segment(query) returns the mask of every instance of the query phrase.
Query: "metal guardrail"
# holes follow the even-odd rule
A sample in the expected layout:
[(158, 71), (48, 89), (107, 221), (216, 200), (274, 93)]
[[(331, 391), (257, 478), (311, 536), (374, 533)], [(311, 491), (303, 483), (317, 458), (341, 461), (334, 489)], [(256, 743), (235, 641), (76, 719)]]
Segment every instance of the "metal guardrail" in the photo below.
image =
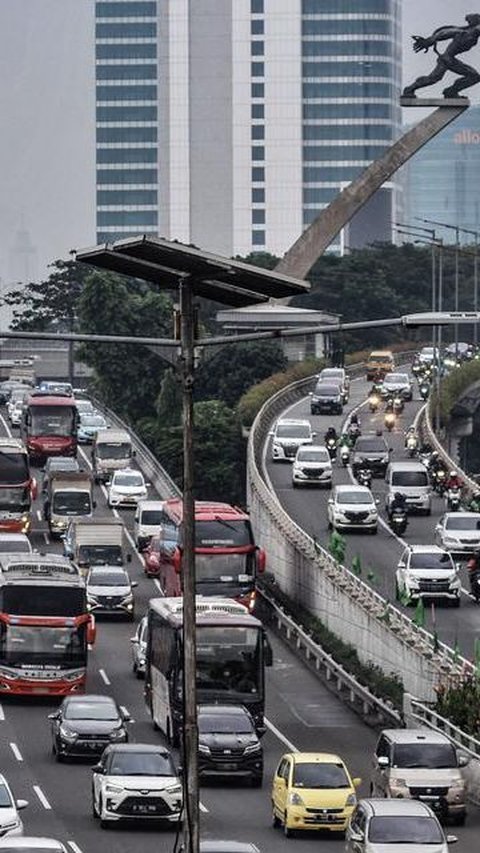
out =
[(365, 717), (376, 716), (376, 722), (392, 724), (399, 726), (403, 725), (402, 715), (391, 705), (373, 694), (339, 664), (297, 624), (284, 611), (262, 588), (259, 593), (271, 610), (279, 633), (283, 633), (288, 641), (294, 641), (297, 652), (302, 652), (308, 661), (313, 659), (316, 671), (322, 674), (328, 682), (333, 684), (340, 698), (346, 699), (351, 707)]
[(468, 495), (478, 493), (479, 488), (478, 483), (471, 479), (449, 455), (435, 434), (431, 420), (428, 402), (422, 410), (422, 414), (420, 422), (420, 427), (424, 436), (428, 436), (428, 439), (434, 448), (440, 455), (445, 464), (449, 469), (458, 471), (464, 483), (464, 488)]
[(457, 747), (467, 752), (471, 757), (480, 758), (480, 741), (472, 736), (467, 734), (448, 720), (437, 713), (430, 707), (409, 694), (405, 694), (404, 701), (404, 706), (405, 716), (421, 725), (426, 726), (437, 731), (440, 731), (449, 737)]

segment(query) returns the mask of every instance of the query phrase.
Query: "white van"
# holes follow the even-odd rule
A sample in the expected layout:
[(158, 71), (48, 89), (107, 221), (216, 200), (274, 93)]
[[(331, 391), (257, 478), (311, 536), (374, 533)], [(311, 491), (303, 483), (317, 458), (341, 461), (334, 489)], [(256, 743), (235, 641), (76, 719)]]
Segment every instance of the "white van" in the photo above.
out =
[(429, 479), (428, 471), (425, 465), (418, 461), (403, 461), (401, 462), (392, 462), (388, 465), (386, 476), (387, 487), (386, 506), (387, 511), (396, 493), (404, 495), (408, 509), (421, 512), (430, 515), (431, 511), (431, 501), (432, 489)]
[(153, 535), (159, 532), (163, 518), (163, 510), (164, 502), (160, 500), (143, 500), (138, 503), (135, 514), (134, 523), (134, 536), (137, 547), (140, 551), (147, 547)]

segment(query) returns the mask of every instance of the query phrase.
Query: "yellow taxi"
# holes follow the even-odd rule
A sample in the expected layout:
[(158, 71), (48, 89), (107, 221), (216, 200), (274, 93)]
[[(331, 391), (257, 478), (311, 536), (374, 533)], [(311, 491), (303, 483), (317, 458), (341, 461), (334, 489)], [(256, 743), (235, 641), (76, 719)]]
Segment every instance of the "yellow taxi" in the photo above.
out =
[(359, 778), (352, 779), (346, 766), (339, 756), (327, 753), (287, 753), (282, 756), (274, 775), (272, 789), (272, 826), (283, 826), (284, 834), (288, 837), (296, 830), (325, 830), (344, 833), (356, 803), (355, 789), (362, 783)]

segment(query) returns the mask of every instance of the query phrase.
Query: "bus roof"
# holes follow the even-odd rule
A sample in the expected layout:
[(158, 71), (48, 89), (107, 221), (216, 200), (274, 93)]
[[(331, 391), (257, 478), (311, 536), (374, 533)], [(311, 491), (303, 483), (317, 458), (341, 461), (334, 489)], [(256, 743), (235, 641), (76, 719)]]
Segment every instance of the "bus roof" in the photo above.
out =
[(27, 406), (60, 406), (70, 407), (76, 406), (75, 399), (71, 396), (60, 394), (56, 395), (48, 394), (42, 395), (41, 393), (37, 395), (29, 395), (27, 402)]
[[(197, 626), (206, 625), (240, 625), (246, 627), (260, 627), (260, 621), (249, 613), (246, 607), (233, 599), (213, 597), (196, 596), (196, 622)], [(149, 611), (153, 611), (162, 617), (174, 627), (181, 627), (183, 623), (183, 597), (167, 597), (150, 599), (149, 606)]]
[(49, 554), (0, 554), (0, 583), (2, 584), (34, 580), (38, 582), (59, 583), (78, 586), (85, 584), (79, 572), (78, 568), (65, 557), (61, 555)]
[[(195, 521), (212, 521), (216, 519), (220, 519), (226, 521), (240, 521), (249, 519), (249, 515), (239, 508), (223, 502), (213, 501), (195, 501)], [(176, 524), (180, 524), (183, 518), (183, 504), (181, 499), (177, 498), (172, 498), (164, 501), (164, 509), (171, 517)]]

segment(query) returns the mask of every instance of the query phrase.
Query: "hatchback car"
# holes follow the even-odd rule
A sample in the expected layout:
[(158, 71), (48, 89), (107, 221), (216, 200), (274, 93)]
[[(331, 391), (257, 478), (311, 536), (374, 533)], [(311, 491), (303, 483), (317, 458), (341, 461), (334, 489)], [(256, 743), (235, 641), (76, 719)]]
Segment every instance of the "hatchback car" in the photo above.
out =
[(369, 488), (354, 484), (350, 485), (337, 485), (333, 490), (332, 497), (328, 499), (327, 511), (329, 527), (339, 531), (351, 529), (361, 529), (368, 530), (373, 533), (377, 533), (378, 515), (376, 502)]
[(144, 500), (147, 496), (147, 486), (142, 473), (138, 470), (126, 468), (114, 472), (108, 485), (108, 504), (110, 508), (121, 506), (128, 507), (136, 507), (140, 500)]
[(51, 723), (52, 751), (58, 762), (71, 757), (85, 757), (101, 755), (106, 746), (113, 742), (118, 743), (128, 741), (128, 734), (125, 723), (130, 721), (129, 715), (121, 710), (113, 698), (102, 695), (66, 696), (58, 710), (47, 716)]
[(143, 821), (162, 820), (176, 826), (180, 825), (183, 803), (182, 784), (170, 753), (167, 749), (159, 745), (135, 743), (108, 746), (103, 753), (99, 763), (93, 767), (92, 798), (93, 815), (100, 819), (102, 829), (122, 819), (134, 819)]
[(396, 595), (398, 599), (414, 603), (420, 598), (435, 599), (444, 599), (451, 602), (453, 606), (460, 606), (461, 582), (456, 564), (448, 551), (433, 545), (411, 545), (404, 549), (396, 569)]
[(425, 802), (400, 799), (371, 799), (360, 800), (354, 812), (346, 833), (345, 853), (416, 853), (421, 850), (427, 853), (449, 853), (448, 844), (457, 840), (455, 836), (445, 836), (438, 819)]
[(22, 799), (16, 800), (4, 775), (0, 773), (0, 836), (3, 838), (13, 836), (22, 836), (24, 831), (23, 823), (18, 812), (28, 806), (28, 802)]
[(409, 375), (405, 373), (390, 372), (386, 374), (383, 381), (382, 392), (382, 396), (398, 395), (408, 401), (412, 399), (413, 393), (411, 381)]
[(133, 589), (138, 585), (136, 581), (131, 581), (129, 576), (123, 568), (118, 566), (96, 565), (90, 568), (86, 581), (87, 603), (88, 610), (96, 615), (113, 615), (126, 616), (129, 620), (134, 620), (134, 600)]
[(77, 434), (78, 442), (87, 444), (92, 443), (98, 431), (105, 430), (109, 428), (105, 417), (99, 413), (89, 413), (81, 415)]
[(292, 469), (292, 483), (293, 487), (304, 485), (316, 485), (330, 487), (332, 480), (332, 465), (330, 455), (326, 447), (322, 446), (303, 446), (298, 449), (295, 458)]
[(356, 803), (355, 789), (360, 785), (361, 779), (352, 779), (342, 759), (336, 755), (325, 753), (299, 753), (286, 753), (281, 759), (274, 774), (271, 798), (272, 802), (272, 821), (274, 826), (282, 825), (286, 837), (290, 836), (294, 830), (328, 830), (334, 832), (344, 832)]
[(201, 705), (198, 710), (199, 744), (199, 778), (224, 777), (245, 778), (250, 780), (253, 787), (261, 787), (263, 779), (263, 751), (250, 714), (244, 706), (228, 705)]
[(137, 678), (141, 678), (145, 677), (147, 641), (147, 618), (145, 615), (140, 621), (138, 625), (137, 630), (134, 636), (130, 638), (132, 650), (132, 669)]
[(480, 514), (473, 512), (451, 512), (442, 516), (435, 528), (435, 540), (437, 545), (453, 554), (470, 554), (480, 548)]
[(313, 444), (313, 440), (316, 435), (312, 430), (310, 422), (305, 419), (290, 419), (282, 418), (277, 421), (273, 429), (268, 433), (272, 436), (271, 455), (272, 461), (293, 461), (300, 446)]

